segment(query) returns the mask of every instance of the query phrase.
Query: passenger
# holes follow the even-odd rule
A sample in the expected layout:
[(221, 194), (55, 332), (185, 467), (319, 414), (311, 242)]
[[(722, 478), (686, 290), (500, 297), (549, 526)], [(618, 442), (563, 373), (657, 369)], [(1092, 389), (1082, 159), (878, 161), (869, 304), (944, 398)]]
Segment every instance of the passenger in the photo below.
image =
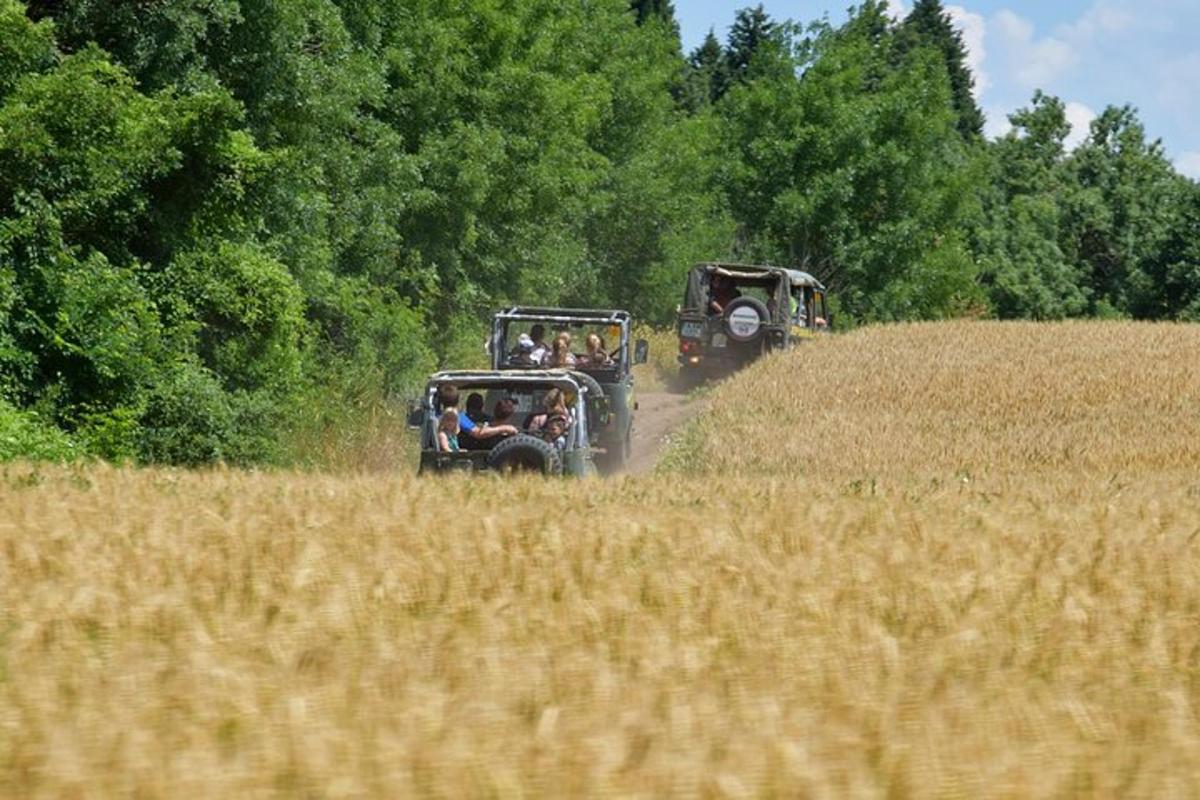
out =
[(531, 432), (539, 432), (545, 425), (550, 416), (557, 414), (568, 415), (565, 399), (561, 390), (557, 388), (552, 388), (543, 396), (543, 411), (537, 415), (532, 415), (527, 419), (525, 427)]
[(710, 299), (708, 310), (710, 314), (723, 315), (728, 304), (742, 295), (734, 285), (730, 278), (715, 272), (710, 279)]
[(577, 364), (577, 359), (571, 351), (571, 336), (569, 332), (563, 331), (556, 337), (552, 346), (552, 350), (545, 360), (544, 365), (550, 368), (574, 368)]
[(466, 414), (469, 419), (477, 425), (485, 425), (492, 421), (484, 410), (484, 397), (476, 391), (468, 395), (466, 406)]
[(534, 364), (541, 365), (546, 357), (549, 349), (544, 339), (545, 335), (545, 326), (539, 323), (532, 326), (530, 330), (529, 336), (533, 344), (530, 356)]
[(542, 359), (536, 356), (536, 347), (531, 337), (527, 334), (520, 334), (517, 346), (509, 360), (510, 366), (526, 368), (533, 368), (540, 367)]
[(570, 418), (564, 413), (556, 412), (549, 415), (539, 434), (541, 438), (560, 449), (565, 449), (566, 443), (566, 434), (569, 428)]
[(437, 430), (438, 452), (459, 452), (458, 434), (460, 430), (459, 421), (459, 414), (453, 410), (446, 410), (441, 414)]
[(513, 425), (513, 419), (516, 409), (516, 404), (513, 400), (506, 398), (502, 398), (496, 402), (493, 411), (493, 417), (492, 424), (497, 426), (508, 425)]
[[(485, 440), (494, 438), (498, 436), (514, 435), (518, 432), (514, 425), (490, 425), (486, 423), (477, 426), (466, 414), (458, 414), (458, 422), (461, 433), (474, 440)], [(458, 412), (459, 394), (457, 387), (448, 384), (439, 387), (439, 400), (442, 412), (449, 411)]]
[(586, 353), (580, 360), (581, 365), (593, 367), (602, 367), (611, 364), (611, 359), (605, 351), (603, 341), (599, 335), (595, 333), (589, 333), (585, 340)]

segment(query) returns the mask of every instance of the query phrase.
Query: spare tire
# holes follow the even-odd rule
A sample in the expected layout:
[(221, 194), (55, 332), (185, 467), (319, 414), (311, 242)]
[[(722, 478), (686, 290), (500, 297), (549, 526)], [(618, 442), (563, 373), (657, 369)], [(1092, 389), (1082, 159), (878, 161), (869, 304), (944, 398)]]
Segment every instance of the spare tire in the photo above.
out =
[(524, 472), (553, 476), (561, 475), (563, 471), (563, 462), (560, 452), (554, 445), (534, 436), (526, 434), (518, 434), (498, 442), (488, 455), (487, 462), (489, 468), (501, 473)]
[(743, 343), (755, 341), (762, 335), (765, 325), (770, 321), (770, 314), (765, 304), (756, 298), (752, 297), (739, 297), (730, 302), (725, 308), (724, 319), (726, 332), (730, 339)]
[(571, 370), (570, 375), (581, 387), (586, 388), (589, 395), (592, 399), (602, 398), (604, 394), (602, 387), (596, 379), (587, 373), (577, 370)]

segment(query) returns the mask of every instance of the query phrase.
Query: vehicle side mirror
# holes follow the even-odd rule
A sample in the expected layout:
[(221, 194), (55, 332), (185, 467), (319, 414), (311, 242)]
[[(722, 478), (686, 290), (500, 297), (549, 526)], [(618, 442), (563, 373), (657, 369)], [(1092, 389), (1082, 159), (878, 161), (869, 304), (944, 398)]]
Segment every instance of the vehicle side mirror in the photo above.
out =
[(634, 364), (644, 364), (648, 361), (649, 347), (649, 342), (644, 339), (638, 339), (635, 344)]
[(408, 421), (407, 423), (409, 428), (419, 430), (423, 425), (425, 417), (425, 411), (420, 401), (413, 401), (410, 405), (408, 415)]

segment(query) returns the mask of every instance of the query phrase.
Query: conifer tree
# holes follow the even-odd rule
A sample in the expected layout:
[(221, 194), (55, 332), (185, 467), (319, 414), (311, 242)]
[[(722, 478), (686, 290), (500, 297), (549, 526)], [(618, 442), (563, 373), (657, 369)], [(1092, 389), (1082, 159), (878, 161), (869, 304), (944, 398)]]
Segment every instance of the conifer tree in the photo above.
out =
[[(728, 85), (746, 79), (757, 50), (772, 37), (777, 27), (760, 4), (753, 8), (745, 8), (738, 11), (733, 25), (728, 36), (725, 58), (725, 69)], [(722, 94), (727, 86), (721, 88)]]
[(644, 24), (647, 20), (660, 19), (673, 29), (678, 28), (674, 10), (672, 0), (631, 0), (630, 7), (634, 13), (638, 24)]
[(725, 67), (722, 48), (712, 29), (710, 29), (702, 44), (693, 51), (688, 59), (688, 83), (691, 87), (695, 102), (699, 104), (716, 102), (726, 89)]
[(900, 41), (901, 50), (906, 50), (922, 45), (937, 47), (943, 54), (951, 86), (953, 104), (959, 118), (958, 129), (965, 139), (977, 138), (983, 134), (984, 116), (976, 102), (973, 93), (975, 82), (967, 62), (966, 47), (961, 34), (954, 26), (949, 15), (939, 0), (918, 0), (902, 26)]

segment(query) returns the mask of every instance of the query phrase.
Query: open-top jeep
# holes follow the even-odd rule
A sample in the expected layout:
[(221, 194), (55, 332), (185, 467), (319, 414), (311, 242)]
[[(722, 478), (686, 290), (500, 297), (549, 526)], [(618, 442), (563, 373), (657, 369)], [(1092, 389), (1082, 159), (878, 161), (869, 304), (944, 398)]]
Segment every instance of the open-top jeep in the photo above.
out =
[[(633, 341), (631, 337), (631, 316), (627, 311), (529, 307), (514, 307), (494, 314), (488, 347), (494, 370), (527, 370), (540, 368), (541, 359), (522, 350), (521, 342), (527, 347), (541, 333), (541, 340), (534, 342), (535, 347), (548, 346), (561, 331), (571, 333), (573, 354), (579, 359), (573, 370), (579, 380), (587, 384), (592, 395), (600, 394), (608, 401), (609, 421), (596, 430), (597, 461), (606, 472), (615, 472), (623, 467), (630, 454), (635, 403), (632, 366), (646, 362), (649, 344), (644, 340)], [(596, 334), (609, 358), (599, 365), (586, 359), (585, 341), (589, 334)]]
[(781, 267), (712, 263), (695, 265), (689, 272), (684, 300), (678, 312), (679, 361), (685, 382), (726, 374), (743, 366), (768, 351), (789, 348), (796, 342), (816, 335), (828, 329), (825, 288), (815, 277), (803, 271)]
[[(603, 426), (608, 420), (608, 405), (606, 399), (590, 392), (587, 377), (565, 370), (538, 370), (534, 371), (447, 371), (436, 373), (429, 379), (423, 395), (410, 411), (409, 426), (419, 431), (421, 453), (419, 472), (531, 472), (546, 475), (588, 476), (596, 473), (593, 455), (592, 425)], [(439, 449), (438, 422), (443, 410), (440, 403), (444, 387), (455, 387), (461, 399), (475, 393), (482, 396), (485, 408), (492, 409), (500, 399), (510, 400), (515, 406), (513, 419), (519, 432), (515, 435), (478, 439), (459, 434), (460, 450), (447, 452)], [(569, 418), (561, 435), (551, 440), (540, 433), (524, 432), (529, 418), (543, 411), (543, 398), (552, 388), (562, 392)]]

